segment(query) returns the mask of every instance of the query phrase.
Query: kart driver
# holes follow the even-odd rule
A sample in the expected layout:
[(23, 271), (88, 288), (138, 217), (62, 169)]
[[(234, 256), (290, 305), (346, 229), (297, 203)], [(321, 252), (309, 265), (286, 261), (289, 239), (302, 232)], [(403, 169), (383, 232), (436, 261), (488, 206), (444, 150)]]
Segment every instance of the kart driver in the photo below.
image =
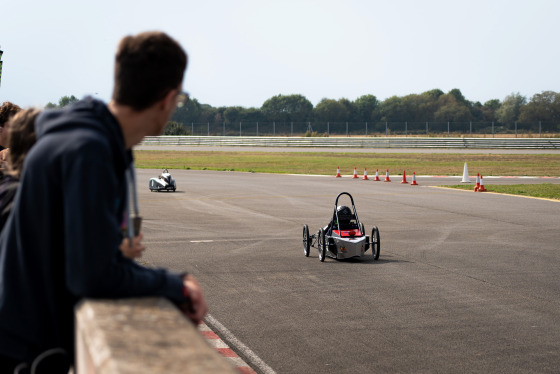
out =
[[(330, 235), (330, 230), (334, 229), (343, 230), (349, 230), (355, 228), (350, 224), (354, 216), (350, 208), (346, 206), (342, 205), (337, 207), (337, 214), (332, 218), (330, 223), (324, 228), (325, 233), (329, 233)], [(338, 218), (338, 221), (334, 221)]]

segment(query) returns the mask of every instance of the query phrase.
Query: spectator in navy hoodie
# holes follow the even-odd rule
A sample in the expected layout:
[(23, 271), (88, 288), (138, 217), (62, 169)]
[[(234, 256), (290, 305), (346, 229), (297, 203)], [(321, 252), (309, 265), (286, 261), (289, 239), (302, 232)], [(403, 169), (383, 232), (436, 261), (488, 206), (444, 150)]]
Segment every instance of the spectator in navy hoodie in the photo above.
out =
[(25, 367), (50, 354), (65, 356), (44, 370), (53, 373), (67, 371), (69, 364), (60, 363), (65, 357), (72, 363), (74, 344), (74, 307), (81, 298), (113, 298), (151, 296), (164, 296), (176, 303), (193, 322), (199, 323), (208, 310), (200, 287), (195, 278), (187, 273), (173, 274), (163, 269), (146, 268), (124, 256), (119, 249), (122, 239), (120, 226), (132, 196), (128, 196), (129, 185), (134, 182), (132, 148), (146, 136), (160, 135), (177, 105), (187, 98), (182, 92), (182, 83), (188, 56), (176, 41), (162, 32), (148, 32), (123, 38), (118, 46), (115, 63), (113, 96), (109, 104), (89, 98), (62, 109), (43, 111), (36, 120), (37, 141), (27, 156), (14, 206), (0, 237), (0, 372), (9, 372), (16, 366)]

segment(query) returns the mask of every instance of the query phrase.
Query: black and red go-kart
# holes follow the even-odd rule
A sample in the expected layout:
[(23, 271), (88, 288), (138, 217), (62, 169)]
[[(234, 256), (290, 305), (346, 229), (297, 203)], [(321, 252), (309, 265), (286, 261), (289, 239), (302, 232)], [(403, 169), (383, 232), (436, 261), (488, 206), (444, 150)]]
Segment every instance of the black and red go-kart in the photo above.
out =
[[(373, 226), (370, 237), (366, 235), (364, 226), (359, 220), (352, 196), (346, 192), (342, 192), (337, 197), (335, 201), (334, 212), (330, 223), (325, 227), (319, 229), (317, 233), (310, 236), (308, 225), (304, 223), (303, 230), (303, 245), (305, 257), (309, 256), (311, 247), (317, 248), (320, 261), (323, 262), (327, 256), (336, 259), (344, 259), (354, 257), (362, 257), (367, 250), (371, 248), (373, 259), (378, 261), (380, 253), (380, 236), (377, 226)], [(339, 198), (343, 195), (347, 195), (351, 201), (352, 209), (347, 206), (338, 205)]]

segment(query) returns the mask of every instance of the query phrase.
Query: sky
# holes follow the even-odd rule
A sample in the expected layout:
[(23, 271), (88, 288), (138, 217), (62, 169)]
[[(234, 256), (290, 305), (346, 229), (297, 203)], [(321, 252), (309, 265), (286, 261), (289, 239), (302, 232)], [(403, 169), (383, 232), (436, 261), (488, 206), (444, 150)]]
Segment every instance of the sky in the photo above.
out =
[(437, 89), (447, 92), (457, 87), (468, 100), (482, 103), (518, 92), (528, 98), (545, 90), (560, 91), (560, 57), (558, 20), (560, 1), (554, 0), (295, 0), (110, 0), (85, 2), (74, 0), (0, 0), (0, 50), (4, 50), (0, 101), (11, 101), (23, 107), (57, 103), (62, 96), (93, 96), (106, 101), (111, 99), (114, 57), (118, 42), (123, 36), (150, 30), (164, 31), (180, 42), (189, 55), (189, 64), (183, 84), (185, 90), (200, 102), (215, 107), (225, 106), (260, 107), (268, 99), (277, 95), (303, 94), (315, 106), (324, 98), (354, 100), (363, 95), (375, 95), (379, 100)]

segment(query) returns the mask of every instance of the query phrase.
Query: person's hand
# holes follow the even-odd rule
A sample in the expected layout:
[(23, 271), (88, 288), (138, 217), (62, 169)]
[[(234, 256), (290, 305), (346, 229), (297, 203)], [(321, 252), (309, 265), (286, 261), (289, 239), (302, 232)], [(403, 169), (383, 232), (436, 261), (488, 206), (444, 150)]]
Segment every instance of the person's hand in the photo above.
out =
[(145, 250), (145, 246), (141, 244), (143, 238), (143, 234), (141, 231), (138, 236), (134, 237), (132, 240), (132, 244), (131, 246), (129, 238), (124, 238), (119, 248), (122, 252), (125, 257), (132, 259), (142, 256), (142, 252)]
[(189, 300), (181, 305), (179, 306), (183, 312), (196, 326), (201, 322), (203, 318), (208, 312), (208, 308), (202, 292), (202, 290), (195, 277), (189, 274), (183, 277), (183, 283), (186, 288), (188, 294)]
[(4, 163), (7, 163), (8, 160), (9, 148), (6, 148), (1, 151), (0, 152), (0, 161)]

